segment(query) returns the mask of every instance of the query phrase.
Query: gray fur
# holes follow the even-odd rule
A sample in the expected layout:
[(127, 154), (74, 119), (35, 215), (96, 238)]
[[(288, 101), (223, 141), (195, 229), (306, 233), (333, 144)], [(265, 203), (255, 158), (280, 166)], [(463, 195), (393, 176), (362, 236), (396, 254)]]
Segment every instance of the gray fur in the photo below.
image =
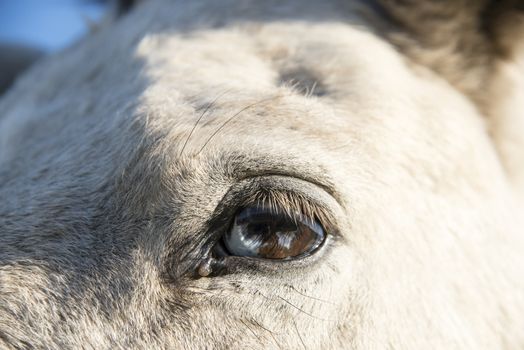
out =
[[(79, 44), (39, 63), (0, 99), (0, 348), (45, 349), (249, 349), (524, 349), (524, 253), (523, 219), (524, 161), (521, 147), (523, 90), (518, 44), (503, 43), (512, 57), (485, 49), (472, 69), (458, 62), (471, 56), (457, 48), (449, 56), (432, 34), (459, 26), (462, 16), (476, 20), (478, 13), (466, 7), (443, 13), (427, 31), (416, 18), (427, 11), (413, 4), (408, 14), (399, 2), (383, 2), (380, 8), (361, 1), (150, 0), (141, 2), (120, 20), (104, 27)], [(274, 263), (231, 257), (222, 262), (223, 272), (200, 278), (196, 274), (207, 258), (209, 247), (224, 231), (234, 210), (266, 191), (284, 190), (319, 206), (330, 237), (323, 248), (307, 259)], [(485, 82), (484, 70), (490, 70), (490, 98), (483, 98), (479, 83), (461, 85), (456, 78)], [(476, 47), (477, 35), (469, 27), (463, 40)]]

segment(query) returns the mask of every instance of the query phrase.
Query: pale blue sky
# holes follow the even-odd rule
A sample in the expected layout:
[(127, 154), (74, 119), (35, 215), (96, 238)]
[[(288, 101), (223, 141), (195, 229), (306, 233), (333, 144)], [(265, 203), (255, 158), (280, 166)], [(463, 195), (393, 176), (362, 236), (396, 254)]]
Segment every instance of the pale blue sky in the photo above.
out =
[(81, 36), (87, 29), (86, 18), (94, 20), (100, 17), (104, 10), (102, 5), (87, 1), (77, 0), (0, 0), (0, 42), (16, 42), (49, 51), (55, 51), (69, 44)]

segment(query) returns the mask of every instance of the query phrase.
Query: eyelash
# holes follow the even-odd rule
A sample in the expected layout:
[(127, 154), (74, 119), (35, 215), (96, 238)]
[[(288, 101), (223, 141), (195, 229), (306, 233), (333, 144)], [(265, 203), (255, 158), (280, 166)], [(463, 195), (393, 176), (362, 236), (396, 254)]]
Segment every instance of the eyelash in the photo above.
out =
[(291, 218), (296, 218), (298, 214), (318, 221), (324, 226), (331, 227), (331, 215), (322, 207), (299, 193), (295, 192), (267, 189), (257, 191), (251, 198), (246, 198), (246, 202), (243, 206), (247, 206), (262, 205), (276, 212), (283, 212)]

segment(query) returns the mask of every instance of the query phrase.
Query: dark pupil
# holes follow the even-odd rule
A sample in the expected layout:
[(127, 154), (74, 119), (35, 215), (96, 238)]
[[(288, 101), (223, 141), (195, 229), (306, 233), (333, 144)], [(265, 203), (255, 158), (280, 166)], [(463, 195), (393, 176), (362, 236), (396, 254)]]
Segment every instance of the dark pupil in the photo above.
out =
[(243, 226), (245, 238), (252, 242), (257, 247), (256, 256), (268, 259), (283, 259), (295, 257), (309, 251), (317, 245), (320, 233), (315, 231), (305, 220), (298, 219), (294, 220), (287, 215), (282, 213), (269, 212), (265, 210), (257, 209), (249, 209), (237, 218), (236, 224)]
[(251, 223), (247, 225), (247, 230), (249, 235), (252, 235), (263, 236), (271, 233), (271, 225), (267, 223)]

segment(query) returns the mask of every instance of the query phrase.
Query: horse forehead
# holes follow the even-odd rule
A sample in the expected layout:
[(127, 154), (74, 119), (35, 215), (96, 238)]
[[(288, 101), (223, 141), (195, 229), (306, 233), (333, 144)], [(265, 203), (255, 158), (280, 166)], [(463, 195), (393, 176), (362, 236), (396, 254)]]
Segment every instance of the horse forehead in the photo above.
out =
[[(407, 80), (411, 72), (407, 71), (400, 55), (382, 40), (373, 34), (351, 25), (336, 23), (321, 23), (315, 24), (300, 22), (282, 22), (278, 22), (253, 25), (248, 23), (232, 24), (221, 29), (197, 29), (189, 33), (166, 30), (146, 35), (137, 45), (133, 57), (143, 63), (145, 75), (152, 82), (161, 82), (170, 88), (177, 87), (181, 93), (194, 95), (207, 93), (218, 85), (236, 88), (240, 91), (262, 92), (279, 84), (286, 83), (290, 85), (304, 83), (311, 85), (312, 91), (308, 91), (311, 95), (327, 93), (314, 90), (321, 89), (323, 84), (342, 85), (346, 89), (359, 84), (364, 80), (375, 89), (384, 86), (399, 86), (399, 80)], [(373, 61), (369, 60), (370, 55), (376, 57)], [(307, 37), (302, 36), (304, 32), (308, 33)], [(205, 83), (206, 90), (201, 89)]]
[[(260, 140), (260, 130), (271, 128), (272, 132), (263, 134), (265, 139), (287, 137), (292, 138), (302, 134), (335, 135), (348, 131), (357, 119), (362, 119), (392, 100), (391, 94), (402, 95), (412, 88), (412, 79), (395, 52), (371, 34), (338, 25), (322, 24), (306, 27), (310, 35), (305, 40), (301, 34), (306, 29), (304, 24), (289, 24), (275, 23), (241, 31), (236, 27), (219, 30), (201, 30), (190, 34), (163, 32), (147, 35), (136, 47), (133, 57), (142, 63), (139, 74), (146, 86), (140, 97), (140, 104), (136, 109), (140, 118), (159, 121), (149, 125), (148, 129), (173, 128), (182, 140), (189, 134), (204, 132), (203, 140), (219, 131), (219, 136), (235, 133), (240, 137), (245, 134), (256, 140)], [(332, 29), (346, 31), (343, 40), (334, 36), (325, 37)], [(368, 54), (381, 56), (384, 61), (369, 63)], [(280, 134), (277, 129), (293, 129), (295, 133)], [(366, 48), (355, 49), (361, 41), (367, 42)], [(389, 96), (382, 103), (377, 96)], [(214, 137), (215, 144), (224, 138)]]

